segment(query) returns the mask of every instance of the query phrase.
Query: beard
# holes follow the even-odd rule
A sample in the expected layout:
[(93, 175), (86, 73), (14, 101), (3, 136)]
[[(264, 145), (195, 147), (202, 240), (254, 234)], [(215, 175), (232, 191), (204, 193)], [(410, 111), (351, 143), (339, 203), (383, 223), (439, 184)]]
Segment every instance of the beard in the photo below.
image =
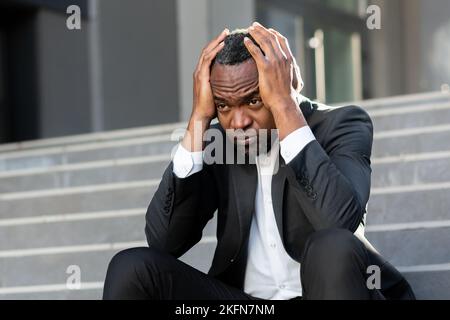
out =
[[(232, 143), (233, 150), (233, 154), (238, 157), (241, 161), (235, 162), (239, 164), (243, 164), (241, 159), (244, 159), (245, 164), (255, 164), (256, 157), (260, 155), (269, 153), (273, 146), (278, 140), (278, 134), (276, 130), (270, 130), (270, 134), (267, 133), (264, 128), (263, 130), (259, 130), (255, 135), (254, 133), (248, 134), (231, 134), (227, 135), (228, 139), (227, 140)], [(275, 133), (272, 131), (276, 131)]]

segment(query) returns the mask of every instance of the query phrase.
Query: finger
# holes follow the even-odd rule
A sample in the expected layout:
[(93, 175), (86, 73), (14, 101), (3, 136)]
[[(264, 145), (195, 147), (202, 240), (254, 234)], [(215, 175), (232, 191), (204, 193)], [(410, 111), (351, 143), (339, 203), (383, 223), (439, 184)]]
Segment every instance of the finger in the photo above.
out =
[(249, 52), (251, 54), (257, 65), (260, 65), (265, 62), (265, 57), (261, 50), (252, 40), (247, 37), (245, 37), (244, 40), (244, 44)]
[(276, 36), (281, 47), (284, 52), (289, 60), (294, 61), (295, 59), (290, 48), (287, 38), (285, 37), (279, 32), (274, 29), (270, 28), (271, 29), (267, 29), (271, 32)]
[(253, 30), (255, 39), (262, 47), (264, 51), (266, 50), (263, 46), (264, 42), (270, 49), (269, 54), (269, 58), (273, 57), (282, 58), (287, 58), (287, 56), (284, 52), (281, 46), (275, 33), (270, 31), (258, 23), (254, 23), (251, 29)]
[(228, 36), (230, 32), (226, 27), (217, 37), (213, 40), (203, 49), (196, 67), (195, 72), (196, 73), (200, 72), (203, 62), (205, 55), (209, 54), (211, 50), (215, 50), (220, 43), (222, 43), (224, 39)]
[(274, 29), (270, 28), (269, 31), (273, 32), (278, 38), (278, 39), (283, 50), (286, 54), (291, 62), (293, 66), (293, 87), (297, 89), (297, 90), (302, 88), (303, 86), (303, 82), (301, 78), (300, 69), (296, 61), (296, 59), (292, 53), (287, 38), (283, 36), (280, 32)]
[(203, 64), (210, 64), (212, 60), (216, 57), (217, 53), (223, 49), (225, 43), (226, 42), (222, 41), (214, 48), (204, 55)]
[(252, 23), (252, 26), (255, 27), (260, 27), (266, 30), (268, 30), (268, 28), (266, 28), (260, 23), (256, 21)]
[(201, 63), (200, 68), (200, 73), (203, 75), (208, 75), (209, 77), (211, 64), (214, 59), (219, 51), (223, 49), (224, 45), (224, 42), (222, 41), (214, 48), (206, 54), (204, 56)]
[(204, 48), (203, 53), (203, 54), (207, 54), (212, 50), (216, 48), (229, 34), (229, 31), (226, 27), (221, 33)]
[(278, 36), (274, 31), (276, 31), (272, 28), (267, 28), (258, 22), (254, 22), (253, 25), (255, 27), (259, 30), (264, 34), (266, 34), (270, 39), (275, 50), (276, 49), (280, 49), (281, 47), (281, 45), (279, 41), (280, 40)]
[(265, 30), (258, 26), (254, 25), (253, 25), (247, 29), (249, 33), (258, 44), (265, 53), (267, 58), (271, 59), (272, 58), (276, 56), (277, 56), (272, 40), (275, 36), (266, 30)]

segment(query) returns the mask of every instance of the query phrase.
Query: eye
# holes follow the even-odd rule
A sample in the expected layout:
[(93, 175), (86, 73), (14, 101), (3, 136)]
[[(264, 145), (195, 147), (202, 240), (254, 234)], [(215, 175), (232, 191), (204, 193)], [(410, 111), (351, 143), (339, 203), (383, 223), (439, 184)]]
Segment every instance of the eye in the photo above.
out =
[(227, 111), (229, 109), (227, 105), (223, 103), (217, 103), (216, 106), (217, 110), (223, 112), (223, 111)]
[(252, 106), (259, 106), (262, 102), (260, 98), (253, 98), (249, 100), (249, 105)]

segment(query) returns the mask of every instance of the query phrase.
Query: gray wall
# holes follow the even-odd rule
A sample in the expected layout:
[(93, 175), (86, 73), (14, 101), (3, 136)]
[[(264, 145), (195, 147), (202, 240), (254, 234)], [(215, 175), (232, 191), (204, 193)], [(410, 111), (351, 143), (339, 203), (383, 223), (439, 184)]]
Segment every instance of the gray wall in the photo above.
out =
[[(129, 0), (124, 5), (124, 0), (90, 0), (88, 4), (97, 3), (98, 15), (93, 14), (90, 8), (83, 22), (81, 31), (70, 31), (64, 26), (68, 15), (60, 8), (54, 10), (47, 7), (41, 8), (32, 22), (36, 52), (31, 53), (39, 69), (29, 77), (36, 78), (39, 110), (38, 125), (41, 131), (41, 138), (102, 130), (115, 129), (187, 120), (192, 109), (192, 75), (202, 48), (225, 27), (232, 28), (248, 26), (255, 18), (255, 0)], [(380, 97), (426, 91), (438, 90), (443, 83), (450, 83), (450, 21), (447, 14), (450, 10), (450, 2), (446, 0), (435, 0), (431, 3), (424, 0), (372, 0), (382, 8), (382, 30), (369, 32), (372, 70), (370, 76), (373, 97)], [(0, 78), (0, 105), (2, 102), (2, 87)], [(0, 136), (5, 135), (1, 126)], [(0, 36), (0, 55), (2, 43)]]
[(249, 26), (254, 21), (256, 13), (255, 10), (255, 0), (229, 0), (225, 1), (221, 0), (210, 0), (210, 20), (212, 35), (213, 36), (221, 32), (226, 26), (231, 30), (238, 28), (244, 28)]
[(66, 14), (46, 9), (41, 9), (37, 16), (37, 50), (39, 86), (40, 106), (40, 119), (41, 137), (47, 137), (87, 132), (91, 130), (88, 62), (86, 34), (86, 29), (72, 31), (66, 28)]
[(371, 3), (379, 5), (382, 10), (382, 30), (369, 31), (372, 69), (371, 79), (372, 85), (372, 93), (373, 97), (379, 97), (440, 90), (442, 84), (450, 84), (450, 29), (450, 1), (446, 0), (372, 0)]
[(177, 42), (175, 0), (129, 0), (125, 5), (123, 0), (100, 0), (99, 5), (99, 34), (100, 38), (104, 123), (105, 130), (179, 121), (178, 84)]
[(180, 119), (187, 120), (191, 114), (192, 106), (192, 93), (193, 89), (192, 84), (193, 74), (200, 55), (200, 51), (206, 44), (210, 36), (211, 32), (208, 26), (208, 0), (193, 0), (189, 1), (181, 0), (177, 0), (177, 10), (178, 51), (179, 78), (178, 80), (179, 94), (179, 107), (180, 105), (179, 115)]
[(381, 30), (369, 30), (368, 33), (370, 49), (370, 68), (372, 72), (371, 77), (371, 95), (374, 97), (382, 97), (402, 94), (405, 93), (405, 81), (406, 77), (405, 70), (405, 56), (407, 53), (404, 49), (405, 42), (404, 33), (408, 31), (405, 29), (402, 8), (402, 0), (374, 0), (370, 3), (380, 6), (382, 21)]
[[(41, 138), (102, 130), (108, 130), (179, 121), (176, 16), (174, 0), (162, 1), (131, 0), (124, 6), (122, 0), (99, 0), (98, 5), (98, 16), (82, 21), (82, 30), (69, 30), (65, 27), (67, 15), (63, 12), (40, 8), (37, 18), (37, 54), (39, 70), (40, 118)], [(95, 78), (94, 70), (100, 72)]]
[(420, 86), (422, 90), (429, 90), (434, 91), (439, 90), (442, 84), (450, 84), (450, 1), (446, 0), (434, 0), (430, 1), (421, 1), (420, 12), (420, 38), (422, 39), (421, 50), (423, 52), (421, 61), (422, 69), (422, 73), (420, 79)]
[(5, 71), (4, 58), (5, 43), (4, 45), (4, 35), (2, 31), (0, 31), (0, 141), (4, 140), (6, 135), (5, 116), (6, 118), (5, 101), (5, 87), (4, 89), (5, 83), (4, 75)]
[(179, 99), (180, 111), (180, 119), (184, 121), (188, 119), (192, 109), (192, 75), (197, 64), (202, 48), (226, 27), (232, 30), (236, 28), (244, 28), (250, 25), (255, 19), (255, 0), (176, 0), (177, 7), (178, 45), (179, 81), (180, 95)]

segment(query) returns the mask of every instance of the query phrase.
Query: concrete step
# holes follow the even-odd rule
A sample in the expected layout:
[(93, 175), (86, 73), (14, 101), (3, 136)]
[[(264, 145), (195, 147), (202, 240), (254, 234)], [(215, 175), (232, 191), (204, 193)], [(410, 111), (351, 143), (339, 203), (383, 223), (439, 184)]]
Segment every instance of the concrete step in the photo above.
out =
[[(57, 246), (84, 246), (92, 244), (138, 241), (145, 241), (144, 230), (145, 222), (144, 213), (129, 216), (51, 223), (20, 225), (10, 225), (1, 229), (0, 238), (0, 257), (6, 257), (35, 254), (51, 251), (48, 247)], [(372, 243), (388, 260), (397, 265), (412, 265), (428, 263), (442, 263), (450, 260), (450, 255), (446, 249), (445, 243), (450, 244), (450, 234), (448, 229), (450, 225), (446, 227), (431, 227), (402, 230), (400, 225), (397, 230), (390, 230), (388, 225), (376, 225), (369, 223), (367, 229), (367, 237)], [(204, 237), (214, 237), (216, 229), (216, 219), (214, 218), (206, 226), (203, 233)], [(440, 243), (443, 250), (435, 249)]]
[(150, 126), (115, 130), (101, 132), (67, 136), (52, 138), (19, 142), (20, 143), (10, 143), (0, 145), (0, 153), (6, 153), (47, 148), (61, 146), (66, 147), (70, 145), (78, 145), (92, 143), (98, 143), (123, 140), (138, 138), (143, 138), (165, 134), (170, 134), (175, 130), (182, 130), (186, 128), (187, 124), (183, 122), (179, 123), (173, 123)]
[[(14, 257), (39, 255), (54, 251), (53, 246), (66, 246), (67, 248), (59, 250), (74, 251), (90, 250), (92, 244), (97, 244), (139, 241), (145, 242), (144, 230), (145, 222), (143, 213), (138, 215), (122, 217), (54, 223), (9, 226), (1, 229), (0, 237), (0, 258), (7, 259)], [(369, 223), (367, 230), (367, 237), (376, 248), (390, 261), (396, 265), (414, 265), (430, 263), (442, 263), (450, 261), (450, 254), (447, 249), (447, 245), (450, 244), (450, 226), (438, 228), (418, 228), (410, 230), (395, 230), (373, 231), (373, 228), (381, 227)], [(214, 238), (215, 234), (216, 219), (212, 219), (205, 228), (203, 234), (207, 238)]]
[[(104, 185), (97, 185), (69, 188), (34, 191), (4, 194), (0, 194), (0, 219), (28, 217), (45, 215), (90, 212), (110, 210), (118, 210), (134, 208), (146, 208), (152, 199), (153, 193), (158, 185), (160, 180), (146, 180), (142, 181)], [(448, 195), (450, 183), (442, 183), (372, 188), (369, 204), (369, 222), (373, 224), (409, 222), (429, 220), (450, 219), (448, 209), (450, 205)]]
[(394, 109), (424, 104), (433, 103), (435, 104), (450, 103), (450, 93), (438, 91), (438, 92), (423, 93), (407, 95), (403, 95), (394, 97), (371, 99), (362, 101), (345, 103), (339, 105), (345, 105), (352, 104), (359, 105), (369, 110), (374, 110), (376, 109), (389, 107)]
[[(132, 181), (136, 181), (160, 178), (170, 160), (170, 155), (128, 158), (113, 160), (96, 161), (84, 163), (58, 166), (28, 170), (20, 170), (0, 172), (0, 193), (16, 192), (47, 189), (74, 187), (95, 184), (105, 184)], [(447, 167), (450, 160), (450, 151), (416, 154), (372, 159), (372, 188), (388, 186), (450, 181), (450, 172)]]
[(444, 228), (437, 228), (406, 230), (401, 230), (378, 232), (366, 232), (366, 237), (379, 252), (385, 258), (392, 264), (398, 266), (409, 266), (431, 264), (440, 264), (450, 262), (450, 252), (448, 249), (450, 246), (450, 227)]
[(450, 196), (449, 198), (450, 186), (447, 184), (426, 185), (399, 187), (372, 189), (372, 194), (369, 201), (367, 219), (367, 225), (370, 226), (381, 224), (408, 223), (412, 223), (428, 221), (450, 220)]
[[(118, 251), (131, 246), (145, 245), (145, 211), (159, 182), (161, 175), (170, 160), (170, 153), (177, 142), (170, 140), (170, 135), (175, 127), (184, 128), (185, 124), (161, 126), (43, 140), (0, 146), (0, 299), (100, 299), (107, 266), (112, 256)], [(367, 237), (383, 256), (407, 276), (419, 298), (450, 298), (450, 254), (446, 250), (450, 240), (450, 198), (450, 173), (447, 169), (450, 152), (450, 94), (433, 93), (422, 95), (367, 101), (360, 104), (372, 115), (375, 127), (373, 157), (372, 192), (367, 215)], [(203, 240), (181, 259), (205, 272), (209, 268), (215, 246), (215, 218), (206, 227)], [(89, 286), (81, 290), (68, 290), (65, 286), (67, 277), (66, 270), (68, 265), (79, 265), (82, 271), (82, 281)]]
[(372, 157), (376, 158), (406, 154), (425, 153), (440, 151), (446, 151), (450, 150), (450, 124), (439, 126), (422, 127), (410, 129), (405, 129), (381, 132), (375, 133), (372, 153)]
[[(136, 211), (134, 215), (128, 215), (94, 219), (89, 219), (49, 223), (12, 225), (0, 227), (0, 257), (16, 256), (23, 254), (33, 254), (34, 248), (45, 248), (57, 246), (80, 246), (94, 244), (122, 242), (145, 241), (145, 211), (140, 212)], [(214, 217), (206, 226), (202, 235), (215, 237), (216, 227), (216, 220)]]
[[(450, 285), (449, 281), (450, 277), (450, 271), (436, 271), (434, 272), (424, 272), (404, 273), (404, 275), (412, 287), (417, 299), (422, 300), (450, 300)], [(10, 294), (0, 295), (0, 298), (4, 300), (68, 300), (97, 300), (102, 298), (102, 289), (91, 289), (89, 290), (69, 290), (44, 292), (28, 293)]]
[(105, 185), (98, 185), (70, 188), (45, 190), (4, 194), (0, 194), (0, 218), (16, 218), (58, 214), (77, 213), (101, 211), (108, 211), (136, 208), (146, 208), (150, 202), (154, 192), (159, 183), (159, 180), (147, 180), (143, 181), (113, 184)]
[[(142, 127), (116, 130), (94, 133), (76, 135), (36, 140), (5, 144), (0, 146), (0, 153), (46, 148), (49, 147), (73, 145), (94, 142), (116, 141), (126, 139), (152, 136), (153, 135), (167, 134), (177, 130), (186, 128), (186, 122), (173, 123)], [(450, 103), (450, 94), (441, 92), (433, 92), (431, 93), (425, 93), (369, 100), (345, 103), (340, 105), (357, 104), (372, 112), (381, 109), (399, 109), (404, 107), (409, 108), (421, 105), (440, 105)]]
[(424, 300), (450, 300), (450, 270), (446, 270), (444, 271), (414, 272), (412, 273), (403, 273), (406, 279), (407, 279), (414, 291), (417, 299)]
[[(71, 290), (49, 289), (53, 291), (43, 291), (11, 294), (6, 294), (0, 295), (0, 299), (5, 300), (101, 300), (103, 291), (104, 290), (95, 288), (96, 289)], [(47, 290), (43, 288), (42, 288), (42, 290)], [(41, 290), (40, 288), (36, 290)]]
[[(153, 126), (123, 129), (103, 132), (84, 134), (37, 140), (6, 144), (0, 145), (0, 153), (5, 153), (62, 146), (78, 145), (92, 143), (97, 143), (147, 137), (151, 136), (171, 133), (174, 130), (181, 130), (186, 128), (186, 122), (172, 123)], [(432, 92), (430, 93), (424, 93), (377, 99), (354, 102), (343, 103), (339, 105), (357, 104), (372, 112), (380, 110), (391, 110), (405, 108), (410, 108), (425, 105), (437, 106), (450, 103), (450, 94), (442, 92)]]
[[(28, 168), (39, 168), (70, 163), (74, 163), (137, 156), (143, 156), (162, 153), (169, 154), (176, 142), (171, 140), (171, 133), (167, 133), (147, 136), (127, 137), (123, 139), (111, 140), (106, 139), (97, 141), (88, 140), (84, 143), (61, 145), (38, 148), (18, 149), (0, 153), (0, 170), (14, 170)], [(397, 131), (405, 128), (405, 122), (409, 130), (436, 130), (425, 134), (439, 133), (444, 134), (450, 130), (441, 128), (445, 124), (450, 124), (450, 104), (436, 105), (430, 104), (410, 107), (405, 111), (406, 107), (397, 109), (387, 108), (371, 111), (375, 126), (376, 137), (380, 140), (391, 140), (407, 133)], [(405, 152), (402, 148), (395, 147), (394, 150)], [(434, 140), (440, 137), (430, 137)], [(381, 147), (385, 150), (384, 143)]]
[(450, 170), (448, 170), (450, 161), (450, 151), (445, 152), (425, 153), (405, 156), (395, 157), (378, 158), (372, 159), (372, 188), (376, 188), (393, 186), (443, 182), (450, 181)]
[(108, 160), (135, 157), (139, 157), (153, 155), (170, 155), (173, 149), (176, 145), (176, 141), (170, 141), (170, 135), (155, 136), (123, 140), (119, 141), (110, 141), (98, 143), (92, 143), (62, 147), (56, 147), (33, 150), (29, 150), (5, 153), (0, 154), (0, 171), (36, 168), (46, 168), (58, 165), (89, 162), (90, 161)]
[[(31, 286), (60, 283), (65, 284), (69, 275), (66, 271), (69, 266), (75, 265), (80, 268), (82, 282), (103, 282), (105, 278), (108, 265), (112, 257), (118, 252), (126, 248), (119, 249), (115, 249), (94, 251), (90, 252), (75, 252), (56, 254), (46, 254), (33, 256), (2, 258), (2, 275), (0, 276), (2, 285), (2, 289), (18, 286)], [(179, 259), (203, 272), (207, 272), (210, 266), (212, 259), (212, 255), (215, 249), (216, 243), (212, 242), (206, 242), (195, 245), (190, 251)], [(29, 269), (32, 264), (33, 268), (33, 274), (29, 273)], [(147, 246), (145, 242), (138, 246)]]
[(31, 170), (21, 170), (0, 172), (0, 193), (18, 192), (25, 191), (59, 188), (75, 187), (96, 184), (104, 184), (155, 179), (159, 179), (170, 162), (170, 154), (160, 156), (155, 156), (128, 158), (115, 160), (110, 160), (96, 161), (78, 164), (65, 165), (61, 165), (48, 168), (42, 168)]
[[(2, 285), (0, 289), (0, 299), (33, 299), (37, 297), (40, 299), (100, 299), (102, 295), (102, 289), (98, 288), (103, 282), (106, 275), (107, 267), (111, 259), (119, 250), (108, 250), (92, 252), (46, 255), (33, 256), (2, 259), (2, 273), (0, 277)], [(200, 243), (193, 247), (190, 251), (179, 259), (188, 264), (203, 272), (207, 272), (211, 264), (213, 253), (215, 249), (215, 243)], [(76, 265), (80, 267), (82, 283), (96, 283), (97, 289), (81, 290), (73, 290), (62, 288), (64, 290), (59, 291), (41, 292), (37, 293), (32, 291), (43, 289), (38, 287), (47, 286), (50, 284), (66, 284), (69, 275), (66, 271), (69, 265)], [(27, 286), (18, 293), (16, 287)], [(33, 265), (33, 272), (30, 274), (30, 265)]]
[(404, 128), (423, 127), (435, 125), (440, 125), (450, 123), (450, 103), (440, 104), (429, 103), (427, 104), (401, 108), (394, 108), (390, 107), (368, 111), (374, 124), (374, 128), (375, 132), (390, 130), (394, 130)]
[(136, 216), (118, 217), (103, 219), (61, 222), (57, 223), (37, 224), (13, 226), (9, 226), (5, 228), (1, 228), (0, 239), (0, 257), (6, 255), (11, 251), (29, 249), (44, 247), (84, 245), (95, 243), (108, 243), (117, 242), (140, 241), (145, 239), (144, 231), (145, 223), (144, 213)]
[[(69, 266), (78, 266), (80, 269), (80, 276), (81, 282), (103, 282), (105, 278), (108, 264), (111, 259), (119, 250), (106, 250), (104, 251), (80, 252), (46, 255), (5, 258), (2, 259), (2, 270), (1, 281), (3, 291), (12, 291), (6, 289), (21, 286), (32, 286), (52, 284), (66, 284), (70, 275), (67, 271)], [(33, 266), (33, 272), (30, 274), (30, 266)]]
[[(31, 149), (0, 153), (0, 171), (13, 170), (30, 170), (30, 168), (47, 168), (60, 165), (95, 161), (147, 156), (152, 155), (169, 155), (177, 143), (170, 140), (170, 134), (145, 137), (133, 138), (114, 141), (91, 142), (75, 145), (52, 147), (40, 149)], [(373, 157), (411, 153), (447, 150), (449, 147), (446, 141), (450, 135), (450, 121), (445, 121), (446, 125), (423, 126), (405, 129), (395, 123), (387, 126), (395, 128), (389, 131), (376, 130)], [(391, 116), (382, 117), (384, 121), (401, 121), (406, 115), (401, 115), (396, 118)], [(420, 119), (427, 119), (432, 116), (430, 111), (425, 117), (415, 113), (412, 115)], [(446, 117), (435, 114), (440, 120)]]
[[(170, 141), (170, 136), (159, 136), (142, 139), (137, 139), (97, 144), (86, 144), (79, 146), (59, 147), (50, 149), (32, 150), (0, 154), (0, 171), (19, 170), (42, 168), (46, 168), (68, 164), (82, 163), (94, 161), (118, 159), (156, 155), (167, 157), (173, 150), (176, 145), (176, 141)], [(372, 156), (376, 158), (406, 154), (449, 150), (450, 146), (448, 142), (450, 138), (450, 124), (446, 125), (423, 127), (377, 132), (375, 133), (373, 151)]]

